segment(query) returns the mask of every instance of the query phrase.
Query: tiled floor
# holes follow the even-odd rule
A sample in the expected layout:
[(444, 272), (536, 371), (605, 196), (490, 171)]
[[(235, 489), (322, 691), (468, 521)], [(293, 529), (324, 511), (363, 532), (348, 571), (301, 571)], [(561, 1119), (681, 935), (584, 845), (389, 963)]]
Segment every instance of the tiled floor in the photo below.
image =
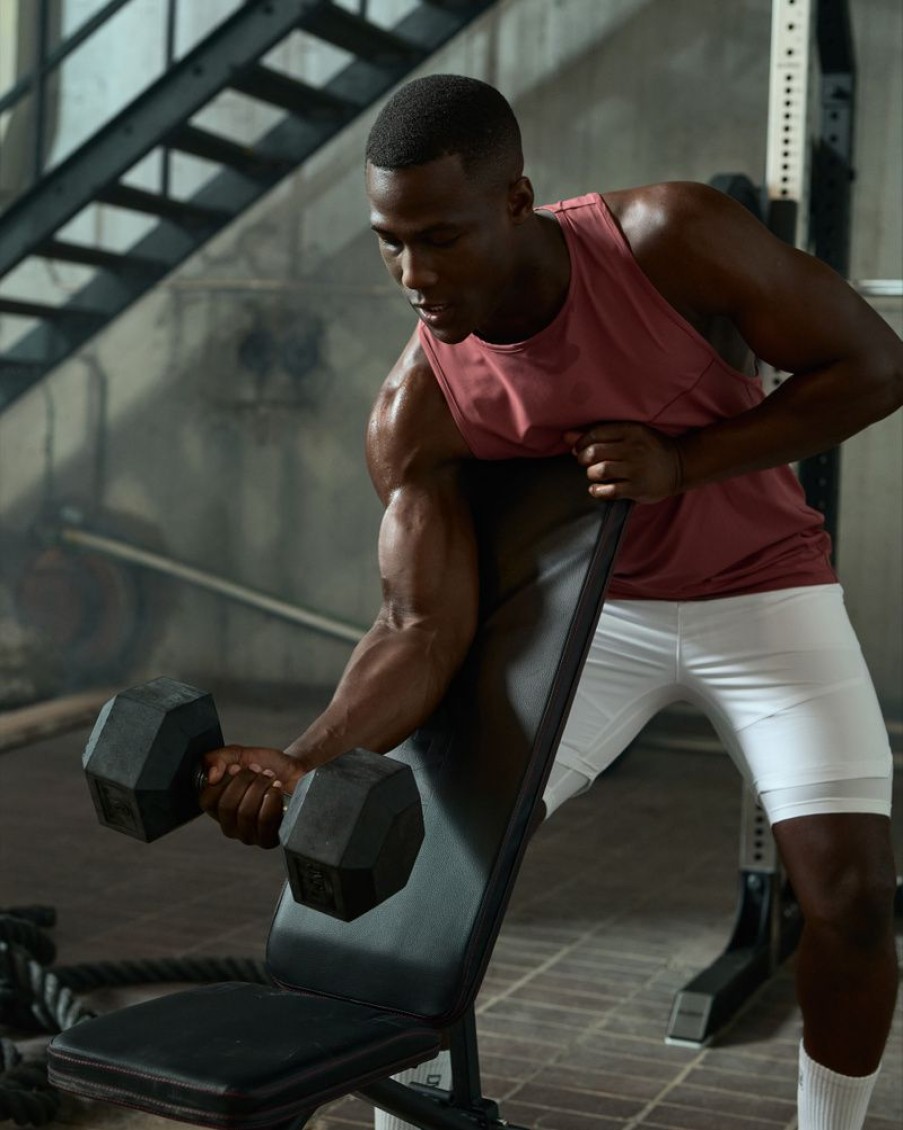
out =
[[(797, 1032), (791, 969), (780, 971), (714, 1046), (701, 1051), (664, 1045), (663, 1038), (673, 993), (722, 950), (730, 928), (735, 899), (739, 786), (727, 759), (710, 754), (663, 751), (640, 744), (589, 794), (570, 803), (542, 828), (533, 841), (477, 1005), (484, 1093), (500, 1101), (503, 1118), (534, 1130), (626, 1130), (636, 1127), (678, 1130), (774, 1130), (793, 1127)], [(60, 964), (141, 956), (227, 954), (260, 957), (281, 878), (280, 857), (223, 840), (204, 819), (149, 847), (97, 827), (81, 775), (80, 756), (85, 730), (0, 754), (0, 906), (51, 903), (60, 914), (55, 933)], [(898, 1130), (903, 1122), (903, 1014), (899, 1010), (867, 1130)], [(222, 711), (229, 740), (281, 744), (293, 736), (304, 719), (286, 711), (229, 705)], [(172, 1122), (67, 1099), (53, 1127), (75, 1126), (129, 1130), (161, 1130)], [(371, 1108), (352, 1096), (323, 1109), (309, 1125), (314, 1130), (346, 1130), (371, 1123)], [(135, 994), (107, 989), (89, 998), (103, 1012)], [(22, 1044), (33, 1052), (41, 1041)]]

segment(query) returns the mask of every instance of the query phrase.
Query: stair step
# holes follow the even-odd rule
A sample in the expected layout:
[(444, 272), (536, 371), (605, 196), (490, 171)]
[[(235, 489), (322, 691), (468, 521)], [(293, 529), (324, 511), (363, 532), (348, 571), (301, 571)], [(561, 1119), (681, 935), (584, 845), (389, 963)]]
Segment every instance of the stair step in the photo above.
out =
[(141, 274), (156, 275), (168, 269), (167, 265), (147, 258), (112, 252), (102, 248), (75, 244), (58, 240), (50, 240), (36, 250), (34, 254), (41, 258), (68, 262), (105, 269), (118, 274), (140, 272)]
[(183, 125), (169, 135), (166, 144), (181, 152), (216, 163), (232, 167), (250, 176), (261, 175), (268, 176), (276, 172), (282, 172), (292, 167), (292, 163), (283, 158), (262, 154), (250, 146), (243, 145), (221, 136), (191, 125)]
[(299, 23), (300, 29), (351, 53), (359, 58), (378, 65), (391, 65), (416, 61), (424, 54), (417, 46), (345, 9), (330, 5), (316, 9)]
[[(330, 137), (493, 2), (489, 0), (420, 0), (391, 30), (380, 27), (353, 11), (345, 0), (247, 0), (136, 98), (12, 202), (0, 218), (0, 279), (30, 256), (93, 267), (90, 279), (62, 306), (52, 306), (40, 292), (37, 301), (0, 298), (0, 314), (36, 321), (0, 363), (0, 410), (127, 307), (149, 287), (321, 147)], [(215, 162), (208, 183), (188, 200), (124, 183), (137, 162), (163, 146)], [(110, 206), (156, 219), (129, 252), (115, 252), (57, 238), (66, 224), (90, 205)], [(205, 107), (228, 88), (283, 110), (279, 121), (249, 147), (199, 127)], [(350, 54), (350, 60), (321, 88), (263, 64), (269, 52), (298, 30)], [(108, 0), (102, 10), (120, 6), (129, 0)]]
[(231, 82), (231, 86), (236, 90), (258, 100), (280, 107), (296, 115), (341, 120), (360, 109), (352, 103), (257, 63), (244, 71)]
[(192, 226), (219, 226), (233, 217), (227, 210), (211, 209), (121, 184), (115, 184), (100, 189), (96, 194), (95, 201), (125, 209), (149, 214), (181, 224)]
[(57, 306), (14, 299), (0, 296), (0, 314), (36, 319), (54, 322), (79, 320), (84, 321), (94, 321), (101, 324), (106, 320), (106, 315), (99, 311), (75, 308), (70, 306)]
[(46, 370), (46, 362), (34, 360), (22, 360), (0, 355), (0, 385), (4, 382), (28, 381), (35, 378)]

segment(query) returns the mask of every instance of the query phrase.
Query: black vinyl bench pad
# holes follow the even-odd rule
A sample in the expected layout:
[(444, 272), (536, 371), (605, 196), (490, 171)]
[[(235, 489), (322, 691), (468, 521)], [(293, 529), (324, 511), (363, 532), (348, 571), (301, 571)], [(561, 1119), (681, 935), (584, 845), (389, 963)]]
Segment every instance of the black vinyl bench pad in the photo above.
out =
[(78, 1025), (56, 1037), (50, 1050), (49, 1081), (75, 1093), (198, 1125), (239, 1130), (260, 1130), (281, 1126), (328, 1101), (437, 1055), (440, 1033), (422, 1022), (353, 1002), (301, 995), (260, 985), (225, 983), (167, 995)]

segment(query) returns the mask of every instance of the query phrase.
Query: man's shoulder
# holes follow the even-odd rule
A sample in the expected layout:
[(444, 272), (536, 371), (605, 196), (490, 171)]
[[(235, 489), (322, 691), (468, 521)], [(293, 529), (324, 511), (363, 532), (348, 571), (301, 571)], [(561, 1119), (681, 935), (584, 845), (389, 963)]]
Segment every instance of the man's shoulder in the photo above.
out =
[(401, 354), (391, 369), (380, 390), (375, 407), (384, 409), (398, 405), (404, 407), (413, 399), (412, 407), (416, 406), (422, 399), (429, 397), (431, 388), (436, 382), (429, 360), (419, 338), (419, 334), (416, 330), (410, 338)]
[(367, 437), (368, 461), (381, 481), (397, 482), (404, 478), (444, 467), (470, 457), (470, 451), (455, 423), (425, 352), (415, 332), (384, 382), (371, 413)]
[(687, 224), (716, 218), (723, 212), (725, 203), (730, 211), (731, 202), (724, 194), (703, 183), (691, 181), (669, 181), (605, 192), (601, 194), (607, 208), (629, 240), (685, 233)]
[(393, 434), (409, 426), (424, 426), (442, 419), (448, 408), (427, 355), (415, 331), (386, 378), (377, 397), (371, 418), (376, 426)]

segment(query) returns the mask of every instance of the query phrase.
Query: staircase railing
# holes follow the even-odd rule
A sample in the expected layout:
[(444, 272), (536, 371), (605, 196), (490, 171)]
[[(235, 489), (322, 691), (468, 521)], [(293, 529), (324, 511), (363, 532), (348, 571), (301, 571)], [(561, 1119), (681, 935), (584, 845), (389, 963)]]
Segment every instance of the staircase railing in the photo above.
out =
[[(0, 361), (0, 411), (178, 265), (488, 7), (493, 0), (407, 0), (407, 7), (389, 6), (394, 23), (379, 21), (374, 0), (223, 0), (223, 20), (187, 49), (175, 41), (181, 6), (173, 0), (159, 6), (164, 19), (159, 74), (123, 107), (104, 107), (105, 118), (92, 134), (68, 151), (58, 143), (48, 152), (55, 88), (60, 82), (59, 68), (132, 2), (111, 0), (58, 44), (59, 0), (36, 0), (22, 9), (33, 17), (34, 66), (0, 96), (0, 114), (30, 112), (28, 183), (0, 214)], [(249, 142), (198, 125), (197, 117), (224, 91), (236, 92), (260, 105), (261, 132)], [(269, 53), (296, 32), (339, 53), (320, 84), (270, 64)], [(80, 231), (92, 205), (109, 205), (130, 216), (128, 249), (72, 236), (71, 220)], [(170, 182), (170, 153), (199, 159), (200, 172), (178, 193)], [(71, 288), (44, 285), (48, 269), (39, 262), (75, 264), (82, 269)], [(158, 172), (135, 185), (134, 169), (150, 154), (162, 154)]]

